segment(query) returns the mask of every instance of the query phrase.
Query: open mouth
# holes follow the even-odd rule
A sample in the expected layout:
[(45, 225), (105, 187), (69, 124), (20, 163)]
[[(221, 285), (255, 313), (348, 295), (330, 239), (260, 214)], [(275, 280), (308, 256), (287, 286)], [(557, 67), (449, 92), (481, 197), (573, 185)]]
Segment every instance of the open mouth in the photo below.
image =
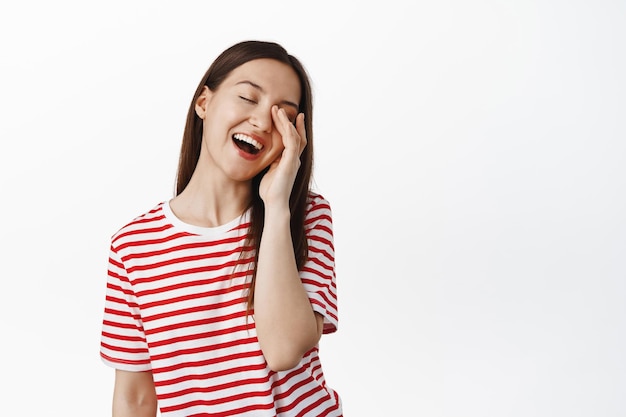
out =
[(232, 139), (238, 148), (247, 153), (254, 155), (258, 154), (263, 148), (263, 145), (254, 139), (246, 135), (239, 133), (233, 135)]

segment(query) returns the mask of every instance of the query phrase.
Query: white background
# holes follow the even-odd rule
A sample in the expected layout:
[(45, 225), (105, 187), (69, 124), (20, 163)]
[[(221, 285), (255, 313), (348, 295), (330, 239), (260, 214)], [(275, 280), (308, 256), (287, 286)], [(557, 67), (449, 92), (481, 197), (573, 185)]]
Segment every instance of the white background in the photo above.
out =
[(198, 81), (219, 52), (242, 39), (276, 40), (301, 59), (311, 74), (315, 95), (316, 188), (331, 201), (334, 217), (340, 316), (340, 332), (323, 338), (321, 353), (328, 384), (341, 393), (346, 417), (415, 416), (439, 417), (566, 416), (621, 417), (626, 415), (626, 3), (622, 1), (387, 1), (375, 2), (200, 1), (4, 2), (0, 9), (0, 160), (2, 260), (0, 302), (1, 415), (14, 416), (108, 416), (114, 372), (100, 362), (98, 351), (109, 237), (125, 222), (172, 195), (177, 160), (187, 107)]

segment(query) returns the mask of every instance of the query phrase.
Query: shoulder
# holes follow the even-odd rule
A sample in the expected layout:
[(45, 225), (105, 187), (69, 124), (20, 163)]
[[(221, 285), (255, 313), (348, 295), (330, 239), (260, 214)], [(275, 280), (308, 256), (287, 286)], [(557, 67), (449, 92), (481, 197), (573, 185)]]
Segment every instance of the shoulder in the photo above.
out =
[(139, 233), (148, 229), (156, 227), (159, 227), (158, 224), (164, 222), (165, 216), (163, 208), (166, 202), (162, 201), (157, 204), (150, 209), (135, 217), (126, 223), (113, 234), (111, 238), (113, 244), (127, 236)]
[(311, 212), (318, 211), (328, 211), (329, 214), (331, 210), (330, 203), (324, 196), (317, 192), (309, 191), (307, 199), (307, 218)]
[(332, 214), (330, 202), (325, 197), (318, 193), (309, 191), (305, 219), (305, 229), (309, 231), (316, 228), (332, 229)]

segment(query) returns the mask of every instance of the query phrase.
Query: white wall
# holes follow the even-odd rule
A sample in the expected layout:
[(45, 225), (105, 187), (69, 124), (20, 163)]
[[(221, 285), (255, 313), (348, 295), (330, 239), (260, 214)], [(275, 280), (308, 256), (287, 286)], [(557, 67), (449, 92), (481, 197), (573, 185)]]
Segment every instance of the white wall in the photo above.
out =
[(618, 417), (626, 415), (626, 195), (626, 28), (626, 3), (619, 1), (478, 1), (392, 2), (211, 2), (207, 1), (5, 2), (0, 8), (0, 177), (3, 251), (0, 299), (2, 378), (2, 414), (17, 416), (109, 416), (113, 371), (99, 362), (98, 346), (109, 236), (124, 222), (171, 195), (181, 135), (188, 103), (200, 77), (221, 49), (246, 38), (276, 40), (301, 59), (312, 74), (315, 92), (316, 185), (333, 205), (340, 304), (340, 331), (321, 341), (327, 382), (343, 396), (345, 416), (509, 417), (514, 416)]

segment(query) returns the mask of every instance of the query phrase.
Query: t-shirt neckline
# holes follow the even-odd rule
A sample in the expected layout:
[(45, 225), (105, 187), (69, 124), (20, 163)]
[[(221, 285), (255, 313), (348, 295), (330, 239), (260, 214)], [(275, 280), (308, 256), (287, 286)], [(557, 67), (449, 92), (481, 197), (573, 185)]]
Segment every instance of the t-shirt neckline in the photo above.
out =
[(192, 234), (207, 236), (214, 236), (226, 233), (245, 222), (249, 219), (250, 209), (247, 210), (239, 216), (224, 224), (213, 227), (206, 227), (194, 225), (184, 222), (177, 217), (173, 212), (170, 206), (170, 201), (164, 201), (162, 204), (162, 208), (165, 218), (176, 228)]

